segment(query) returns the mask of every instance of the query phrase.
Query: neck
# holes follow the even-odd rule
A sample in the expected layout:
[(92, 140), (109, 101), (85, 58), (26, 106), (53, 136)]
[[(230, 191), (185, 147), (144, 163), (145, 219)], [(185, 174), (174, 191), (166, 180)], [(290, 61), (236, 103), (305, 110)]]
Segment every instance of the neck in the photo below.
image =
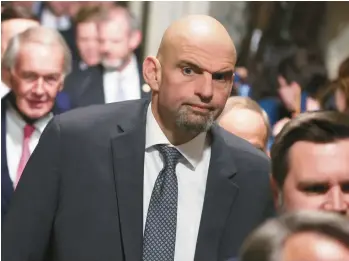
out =
[(152, 112), (155, 118), (161, 129), (171, 144), (177, 146), (188, 142), (197, 136), (199, 133), (190, 132), (186, 130), (184, 130), (178, 127), (176, 123), (172, 121), (173, 122), (163, 120), (161, 119), (170, 118), (168, 117), (161, 117), (157, 106), (152, 100)]

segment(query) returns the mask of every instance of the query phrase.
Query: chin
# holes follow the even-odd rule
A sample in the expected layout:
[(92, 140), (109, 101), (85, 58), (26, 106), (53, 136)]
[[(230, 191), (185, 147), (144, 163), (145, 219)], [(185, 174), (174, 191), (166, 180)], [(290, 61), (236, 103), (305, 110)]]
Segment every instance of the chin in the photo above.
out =
[(30, 109), (28, 110), (24, 110), (24, 112), (23, 112), (28, 118), (33, 119), (39, 119), (47, 115), (50, 111), (51, 110), (43, 109)]

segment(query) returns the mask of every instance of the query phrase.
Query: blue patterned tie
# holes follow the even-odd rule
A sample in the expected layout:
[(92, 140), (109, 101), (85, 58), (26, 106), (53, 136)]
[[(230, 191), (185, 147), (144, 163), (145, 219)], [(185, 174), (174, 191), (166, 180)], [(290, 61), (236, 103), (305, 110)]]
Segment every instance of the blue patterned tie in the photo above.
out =
[(157, 178), (152, 192), (147, 215), (143, 243), (143, 261), (173, 261), (174, 259), (176, 236), (177, 213), (178, 193), (178, 186), (176, 172), (175, 173), (176, 166), (181, 155), (179, 151), (176, 148), (165, 145), (158, 145), (157, 148), (160, 152), (164, 160), (164, 166)]

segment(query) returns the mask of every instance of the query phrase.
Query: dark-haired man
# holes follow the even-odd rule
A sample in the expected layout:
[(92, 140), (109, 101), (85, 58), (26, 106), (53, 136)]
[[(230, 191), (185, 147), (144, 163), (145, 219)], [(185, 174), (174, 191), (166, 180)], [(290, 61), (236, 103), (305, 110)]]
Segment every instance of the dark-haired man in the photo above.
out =
[(349, 119), (347, 115), (332, 111), (324, 111), (322, 112), (310, 112), (302, 114), (289, 122), (286, 125), (277, 137), (271, 151), (273, 178), (278, 188), (278, 200), (283, 210), (290, 211), (301, 209), (314, 209), (335, 212), (349, 217)]

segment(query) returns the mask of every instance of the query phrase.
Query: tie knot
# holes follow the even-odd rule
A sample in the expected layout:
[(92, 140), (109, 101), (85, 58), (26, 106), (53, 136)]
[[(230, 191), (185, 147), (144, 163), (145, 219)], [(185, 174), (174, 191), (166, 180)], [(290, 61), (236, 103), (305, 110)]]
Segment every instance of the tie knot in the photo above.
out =
[(36, 128), (32, 125), (28, 124), (24, 127), (24, 138), (30, 138), (33, 133), (35, 129)]
[(176, 148), (168, 146), (169, 145), (158, 145), (157, 147), (159, 151), (162, 155), (164, 159), (165, 163), (165, 165), (176, 166), (179, 160), (182, 155), (181, 154)]

